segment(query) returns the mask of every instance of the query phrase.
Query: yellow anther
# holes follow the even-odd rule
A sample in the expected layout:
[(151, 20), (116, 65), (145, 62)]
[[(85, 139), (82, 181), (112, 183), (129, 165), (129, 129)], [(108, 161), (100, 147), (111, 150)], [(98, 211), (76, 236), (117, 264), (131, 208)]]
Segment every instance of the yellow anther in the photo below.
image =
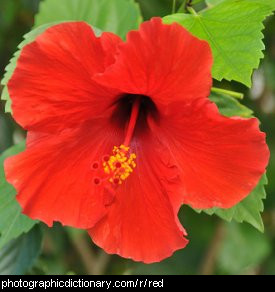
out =
[(112, 154), (109, 158), (108, 161), (103, 162), (103, 169), (105, 173), (111, 176), (108, 181), (113, 184), (115, 185), (120, 184), (129, 177), (129, 175), (134, 171), (132, 170), (136, 167), (136, 163), (134, 161), (136, 158), (136, 154), (134, 153), (129, 154), (130, 147), (123, 145), (118, 146), (114, 146), (113, 151), (112, 149)]

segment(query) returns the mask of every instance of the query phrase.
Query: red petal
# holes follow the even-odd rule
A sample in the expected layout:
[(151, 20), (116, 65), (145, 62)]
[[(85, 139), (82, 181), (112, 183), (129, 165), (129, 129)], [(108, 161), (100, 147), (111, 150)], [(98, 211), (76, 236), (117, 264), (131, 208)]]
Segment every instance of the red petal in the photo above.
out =
[(113, 147), (114, 143), (119, 143), (123, 138), (117, 130), (107, 125), (105, 121), (98, 121), (99, 126), (88, 124), (80, 130), (71, 130), (63, 131), (59, 136), (46, 134), (39, 134), (33, 133), (28, 137), (27, 150), (17, 155), (7, 159), (5, 162), (5, 171), (7, 179), (16, 189), (18, 193), (17, 199), (22, 207), (25, 214), (32, 218), (41, 220), (47, 224), (52, 226), (53, 221), (59, 221), (63, 224), (81, 228), (90, 228), (106, 213), (104, 192), (99, 192), (94, 183), (95, 173), (92, 169), (92, 165), (94, 161), (100, 161), (104, 154), (109, 153)]
[(166, 159), (166, 154), (160, 144), (154, 139), (148, 135), (143, 135), (136, 138), (131, 147), (131, 148), (137, 155), (137, 167), (125, 182), (118, 188), (115, 201), (108, 209), (107, 215), (88, 232), (95, 243), (101, 247), (107, 252), (147, 263), (157, 262), (169, 256), (176, 250), (185, 247), (188, 242), (184, 237), (186, 233), (180, 224), (176, 215), (178, 211), (178, 207), (174, 209), (168, 196), (173, 197), (179, 190), (178, 177), (174, 168), (170, 165)]
[[(248, 119), (238, 118), (227, 118), (220, 115), (216, 106), (212, 103), (205, 99), (201, 99), (188, 103), (176, 105), (170, 116), (163, 118), (161, 127), (154, 130), (162, 133), (162, 141), (166, 140), (171, 153), (176, 161), (180, 172), (184, 189), (182, 196), (182, 203), (189, 204), (195, 208), (208, 208), (215, 207), (228, 208), (233, 206), (246, 197), (254, 188), (265, 171), (269, 158), (269, 151), (265, 141), (265, 134), (260, 132), (258, 122), (255, 118)], [(151, 127), (154, 126), (152, 122)]]
[(118, 94), (116, 90), (107, 89), (91, 80), (94, 74), (104, 71), (106, 66), (114, 59), (115, 49), (111, 50), (107, 48), (116, 47), (121, 40), (117, 37), (110, 33), (104, 33), (102, 38), (97, 38), (89, 25), (83, 22), (67, 22), (50, 27), (33, 42), (24, 47), (18, 60), (16, 69), (11, 79), (8, 84), (8, 89), (11, 97), (13, 114), (17, 122), (27, 130), (44, 131), (55, 132), (65, 128), (78, 126), (82, 122), (101, 115), (106, 112), (106, 108), (110, 105)]
[(115, 63), (106, 69), (105, 73), (96, 75), (95, 80), (106, 86), (110, 86), (118, 89), (123, 92), (147, 95), (151, 97), (157, 104), (161, 102), (166, 104), (172, 101), (192, 98), (205, 97), (209, 95), (212, 81), (211, 75), (212, 57), (210, 48), (207, 42), (199, 40), (178, 24), (164, 25), (159, 17), (141, 24), (139, 31), (132, 31), (128, 33), (127, 42), (119, 44), (118, 53)]
[(115, 57), (118, 51), (118, 46), (122, 41), (118, 36), (112, 33), (107, 32), (103, 32), (100, 38), (101, 43), (104, 51), (105, 53), (105, 68), (106, 68), (115, 62)]

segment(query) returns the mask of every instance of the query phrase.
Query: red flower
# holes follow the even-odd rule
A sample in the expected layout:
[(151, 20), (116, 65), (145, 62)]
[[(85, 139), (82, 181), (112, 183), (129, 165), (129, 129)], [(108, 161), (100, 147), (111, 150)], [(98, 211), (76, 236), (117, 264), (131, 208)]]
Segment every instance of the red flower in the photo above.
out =
[(247, 196), (256, 185), (265, 170), (269, 155), (264, 133), (259, 132), (257, 119), (227, 118), (220, 115), (216, 107), (207, 97), (210, 93), (212, 56), (208, 44), (194, 37), (178, 24), (164, 25), (158, 17), (142, 24), (139, 31), (130, 31), (125, 43), (111, 32), (96, 38), (90, 26), (82, 22), (62, 23), (49, 28), (32, 43), (24, 47), (8, 87), (11, 98), (14, 118), (28, 133), (26, 151), (9, 159), (4, 163), (8, 181), (14, 185), (18, 193), (17, 198), (25, 213), (32, 218), (41, 220), (50, 226), (55, 220), (67, 225), (88, 229), (93, 241), (108, 252), (148, 263), (158, 261), (171, 255), (175, 250), (185, 247), (188, 241), (184, 237), (186, 233), (178, 221), (177, 214), (181, 204), (190, 204), (193, 208), (231, 207)]

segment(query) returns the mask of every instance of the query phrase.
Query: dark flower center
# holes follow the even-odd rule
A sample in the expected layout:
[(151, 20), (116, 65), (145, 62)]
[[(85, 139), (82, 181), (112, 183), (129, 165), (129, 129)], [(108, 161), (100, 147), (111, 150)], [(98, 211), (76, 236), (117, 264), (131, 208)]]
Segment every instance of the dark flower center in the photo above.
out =
[(114, 189), (123, 183), (130, 175), (134, 170), (136, 166), (136, 154), (131, 151), (134, 150), (130, 148), (130, 144), (134, 136), (141, 131), (146, 131), (147, 127), (147, 119), (149, 115), (154, 119), (158, 119), (158, 112), (154, 103), (150, 97), (142, 95), (128, 94), (123, 94), (118, 100), (115, 105), (115, 110), (111, 118), (111, 122), (113, 122), (121, 129), (125, 131), (124, 141), (121, 141), (121, 146), (114, 146), (111, 155), (104, 155), (102, 158), (102, 164), (100, 168), (97, 162), (92, 163), (92, 169), (101, 172), (101, 178), (95, 176), (94, 184), (98, 185), (102, 183), (107, 184), (107, 188), (109, 189), (108, 185), (111, 185)]
[(148, 115), (151, 115), (154, 119), (158, 119), (158, 111), (156, 106), (153, 101), (150, 97), (145, 95), (129, 94), (125, 94), (121, 95), (121, 96), (117, 102), (117, 109), (114, 114), (114, 118), (119, 118), (124, 125), (129, 121), (134, 106), (139, 100), (139, 109), (136, 123), (135, 127), (141, 127), (146, 126), (146, 119)]

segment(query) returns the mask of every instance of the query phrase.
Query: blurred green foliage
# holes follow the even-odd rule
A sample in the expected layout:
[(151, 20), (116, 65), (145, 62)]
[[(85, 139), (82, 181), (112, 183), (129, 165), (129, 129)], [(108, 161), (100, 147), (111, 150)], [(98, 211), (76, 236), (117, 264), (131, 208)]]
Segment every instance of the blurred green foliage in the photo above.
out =
[[(189, 233), (188, 237), (191, 242), (186, 248), (177, 252), (170, 258), (160, 263), (147, 265), (126, 260), (114, 255), (108, 255), (94, 245), (84, 231), (77, 231), (57, 224), (51, 229), (41, 224), (26, 235), (24, 235), (13, 241), (0, 250), (0, 273), (57, 274), (275, 274), (275, 110), (275, 17), (271, 16), (265, 23), (266, 27), (264, 31), (266, 48), (264, 61), (262, 60), (260, 68), (255, 72), (253, 86), (251, 90), (240, 84), (226, 81), (220, 82), (215, 81), (215, 85), (232, 90), (243, 92), (245, 96), (243, 103), (254, 111), (256, 116), (261, 120), (261, 129), (267, 133), (267, 139), (271, 153), (270, 163), (268, 170), (269, 183), (266, 188), (267, 194), (263, 219), (265, 226), (265, 234), (260, 233), (247, 224), (226, 223), (217, 217), (209, 216), (205, 214), (198, 214), (185, 205), (180, 212), (181, 221)], [(21, 41), (23, 35), (29, 31), (33, 25), (34, 14), (38, 11), (39, 0), (0, 0), (0, 78), (2, 79), (5, 67)], [(2, 102), (0, 116), (0, 148), (1, 152), (24, 137), (22, 130), (14, 123), (9, 115), (4, 115), (4, 106)], [(163, 16), (171, 14), (172, 0), (136, 0), (140, 5), (144, 19), (148, 19), (153, 16)], [(33, 254), (28, 255), (29, 263), (24, 254), (24, 248), (28, 244), (33, 245)], [(43, 228), (44, 239), (40, 256), (37, 258), (41, 243), (41, 230), (36, 228)], [(181, 7), (182, 1), (177, 1), (177, 8)], [(20, 254), (24, 258), (20, 266)], [(8, 262), (12, 265), (8, 267), (4, 265)], [(200, 1), (196, 1), (200, 5), (205, 5)], [(29, 264), (33, 264), (31, 270)]]

